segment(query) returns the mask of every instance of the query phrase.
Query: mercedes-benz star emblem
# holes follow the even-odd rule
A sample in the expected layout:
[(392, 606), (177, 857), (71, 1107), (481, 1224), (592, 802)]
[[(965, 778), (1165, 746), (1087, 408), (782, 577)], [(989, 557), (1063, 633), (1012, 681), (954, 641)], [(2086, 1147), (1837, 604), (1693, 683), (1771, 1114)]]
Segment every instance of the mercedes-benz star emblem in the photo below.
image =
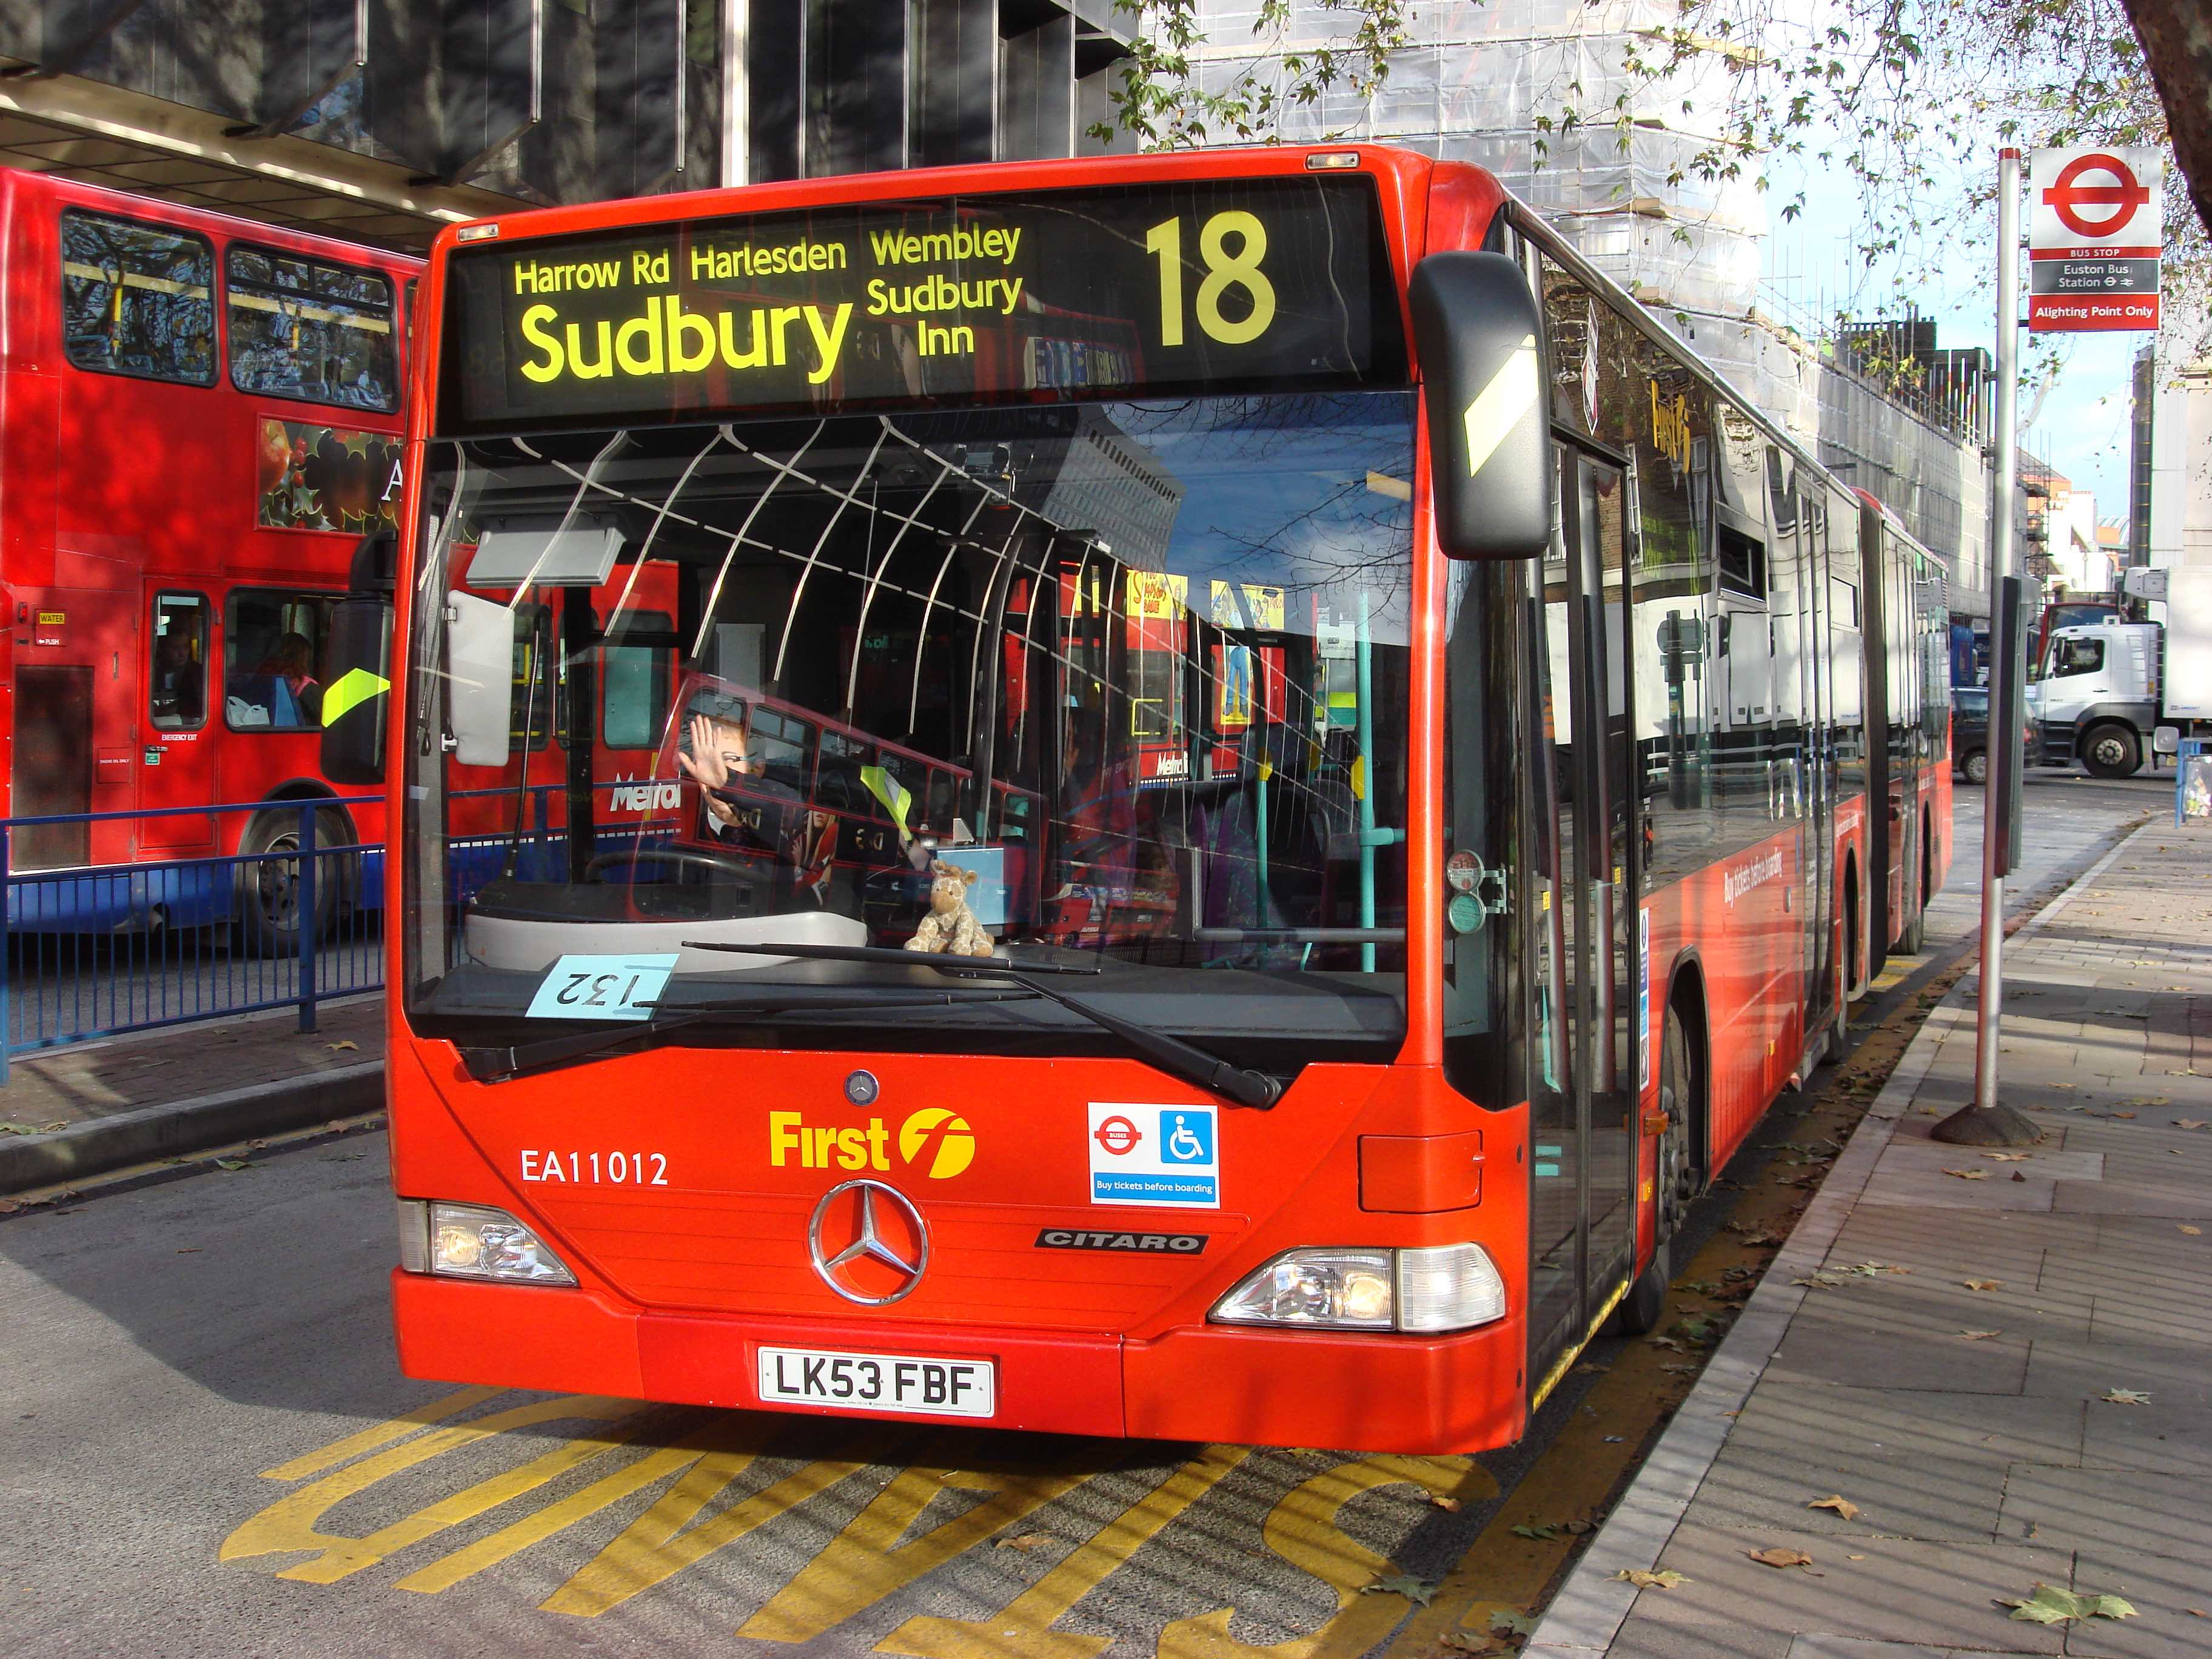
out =
[(927, 1229), (916, 1206), (896, 1188), (878, 1182), (860, 1180), (843, 1183), (827, 1191), (815, 1207), (808, 1227), (809, 1252), (816, 1273), (841, 1297), (862, 1305), (884, 1305), (900, 1301), (916, 1287), (929, 1262)]

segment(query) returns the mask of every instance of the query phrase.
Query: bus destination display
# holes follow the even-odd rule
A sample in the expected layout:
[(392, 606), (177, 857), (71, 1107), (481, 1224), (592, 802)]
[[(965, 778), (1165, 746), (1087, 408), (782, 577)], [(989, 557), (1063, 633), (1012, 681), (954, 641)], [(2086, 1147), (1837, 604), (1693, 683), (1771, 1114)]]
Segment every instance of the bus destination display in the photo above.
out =
[(446, 435), (586, 424), (936, 404), (1405, 384), (1407, 352), (1373, 185), (1361, 178), (1224, 181), (841, 206), (797, 213), (700, 220), (587, 237), (550, 239), (456, 252), (450, 265), (438, 429)]

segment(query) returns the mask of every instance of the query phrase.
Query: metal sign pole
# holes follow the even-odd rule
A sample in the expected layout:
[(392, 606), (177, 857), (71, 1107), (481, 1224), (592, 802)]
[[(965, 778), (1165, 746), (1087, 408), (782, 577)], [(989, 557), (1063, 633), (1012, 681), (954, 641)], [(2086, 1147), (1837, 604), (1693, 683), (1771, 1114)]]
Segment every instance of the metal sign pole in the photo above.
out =
[(1996, 1100), (2002, 994), (2003, 889), (2014, 836), (2012, 815), (2022, 762), (2021, 721), (2002, 714), (2020, 702), (2013, 690), (2025, 668), (2016, 586), (2011, 582), (2014, 556), (2013, 508), (2017, 481), (2016, 416), (2020, 319), (2019, 295), (2021, 150), (2007, 147), (1999, 155), (1995, 501), (1990, 575), (1990, 747), (1994, 763), (1985, 790), (1980, 963), (1974, 1100), (1932, 1129), (1934, 1139), (1954, 1144), (2011, 1146), (2039, 1141), (2043, 1134), (2029, 1119)]

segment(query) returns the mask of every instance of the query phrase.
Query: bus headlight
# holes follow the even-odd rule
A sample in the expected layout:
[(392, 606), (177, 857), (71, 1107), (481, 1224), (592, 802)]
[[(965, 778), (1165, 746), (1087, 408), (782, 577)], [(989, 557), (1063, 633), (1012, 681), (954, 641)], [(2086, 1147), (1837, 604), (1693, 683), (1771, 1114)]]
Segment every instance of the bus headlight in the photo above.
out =
[(507, 1212), (492, 1207), (444, 1201), (400, 1201), (401, 1266), (404, 1270), (453, 1277), (544, 1285), (574, 1285), (575, 1276), (532, 1231)]
[(1393, 1327), (1392, 1253), (1388, 1249), (1304, 1249), (1280, 1255), (1246, 1279), (1216, 1305), (1211, 1317), (1223, 1322), (1389, 1330)]
[(1503, 1318), (1507, 1308), (1503, 1279), (1485, 1250), (1472, 1242), (1439, 1246), (1402, 1249), (1397, 1252), (1397, 1328), (1407, 1332), (1442, 1332), (1468, 1328)]
[(1496, 1321), (1506, 1311), (1504, 1284), (1492, 1261), (1479, 1245), (1465, 1243), (1414, 1249), (1307, 1248), (1287, 1252), (1269, 1261), (1222, 1297), (1209, 1316), (1216, 1322), (1325, 1328), (1434, 1333), (1463, 1329)]

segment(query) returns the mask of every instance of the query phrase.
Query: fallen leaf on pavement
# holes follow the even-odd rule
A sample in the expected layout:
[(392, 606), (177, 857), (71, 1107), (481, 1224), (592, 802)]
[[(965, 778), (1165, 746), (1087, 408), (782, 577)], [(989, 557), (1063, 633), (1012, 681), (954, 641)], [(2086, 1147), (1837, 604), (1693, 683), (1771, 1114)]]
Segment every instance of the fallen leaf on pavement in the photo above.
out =
[(2019, 1162), (2031, 1159), (2033, 1154), (2022, 1152), (1983, 1152), (1980, 1156), (1997, 1162)]
[(1421, 1580), (1408, 1575), (1401, 1574), (1382, 1578), (1363, 1587), (1362, 1594), (1393, 1594), (1401, 1595), (1419, 1606), (1428, 1606), (1438, 1587), (1438, 1583)]
[(2034, 1586), (2029, 1597), (2023, 1599), (2001, 1599), (1999, 1604), (2014, 1608), (2011, 1619), (2048, 1625), (2093, 1618), (2121, 1619), (2136, 1616), (2133, 1607), (2118, 1595), (2100, 1594), (2079, 1594), (2040, 1583)]
[(2001, 1328), (1989, 1330), (1961, 1330), (1957, 1334), (1960, 1339), (1968, 1340), (1978, 1340), (1992, 1339), (2002, 1334)]
[(1964, 1287), (1978, 1291), (1992, 1291), (2002, 1288), (2002, 1281), (1985, 1279), (1973, 1279), (1963, 1281)]
[(2111, 1118), (2123, 1120), (2134, 1120), (2137, 1115), (2133, 1111), (2114, 1111), (2106, 1115)]
[(2202, 1235), (2202, 1229), (2188, 1224), (2178, 1224), (2179, 1231), (2187, 1236), (2196, 1237)]
[(31, 1124), (14, 1121), (0, 1122), (0, 1134), (27, 1136), (40, 1132)]
[(1489, 1625), (1492, 1632), (1504, 1636), (1525, 1636), (1533, 1634), (1536, 1622), (1534, 1616), (1525, 1612), (1501, 1608), (1493, 1611), (1490, 1615)]
[(1431, 1506), (1449, 1513), (1458, 1512), (1463, 1506), (1463, 1500), (1448, 1496), (1432, 1496), (1430, 1500)]
[(1449, 1651), (1480, 1655), (1494, 1655), (1505, 1651), (1500, 1645), (1498, 1638), (1462, 1631), (1450, 1631), (1437, 1638), (1440, 1646)]
[(1807, 1508), (1832, 1510), (1846, 1522), (1856, 1519), (1860, 1513), (1859, 1505), (1837, 1494), (1808, 1502)]
[(1042, 1546), (1054, 1541), (1054, 1534), (1039, 1532), (1016, 1535), (1002, 1536), (995, 1540), (994, 1548), (1009, 1549), (1026, 1553)]
[(1777, 1569), (1812, 1566), (1813, 1558), (1801, 1551), (1781, 1547), (1773, 1547), (1766, 1549), (1746, 1552), (1749, 1559)]
[(2185, 1130), (2198, 1130), (2207, 1127), (2207, 1121), (2200, 1120), (2176, 1119), (2174, 1127)]
[(2152, 1396), (2149, 1393), (2133, 1389), (2111, 1389), (2101, 1398), (2104, 1402), (2128, 1405), (2145, 1405), (2149, 1403)]
[(1671, 1589), (1687, 1581), (1685, 1575), (1670, 1570), (1650, 1571), (1637, 1569), (1622, 1569), (1613, 1575), (1615, 1579), (1630, 1583), (1639, 1588), (1656, 1588)]
[(216, 1167), (227, 1170), (236, 1171), (251, 1170), (256, 1167), (246, 1160), (234, 1158), (218, 1158), (215, 1160)]
[(180, 1247), (176, 1249), (174, 1253), (182, 1254), (200, 1253), (204, 1247)]
[(1946, 1169), (1943, 1174), (1965, 1180), (1978, 1181), (1988, 1179), (1989, 1171), (1972, 1169), (1965, 1170)]
[(358, 1044), (351, 1040), (341, 1040), (326, 1044), (326, 1048), (331, 1051), (358, 1051)]

